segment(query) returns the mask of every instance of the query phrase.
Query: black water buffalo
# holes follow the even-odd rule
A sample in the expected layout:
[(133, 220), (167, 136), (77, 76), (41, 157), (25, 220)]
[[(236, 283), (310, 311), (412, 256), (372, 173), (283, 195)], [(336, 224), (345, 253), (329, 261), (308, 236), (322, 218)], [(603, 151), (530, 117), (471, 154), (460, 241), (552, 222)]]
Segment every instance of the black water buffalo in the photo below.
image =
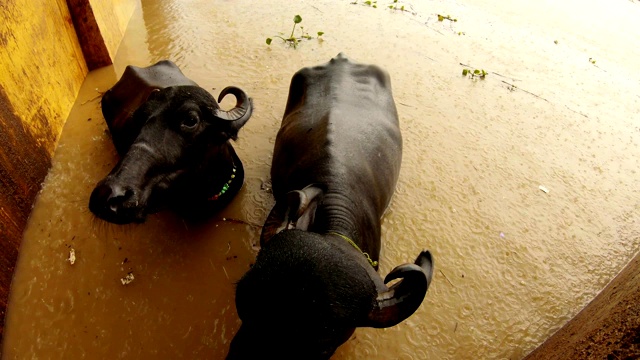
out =
[[(377, 272), (381, 240), (381, 218), (394, 192), (401, 164), (402, 141), (388, 74), (379, 67), (354, 63), (340, 54), (325, 65), (302, 69), (293, 76), (285, 112), (275, 145), (271, 174), (275, 204), (266, 221), (261, 238), (261, 248), (254, 265), (236, 285), (236, 306), (242, 325), (232, 341), (227, 359), (328, 359), (351, 335), (357, 327), (385, 328), (396, 325), (414, 313), (423, 300), (432, 278), (433, 264), (429, 251), (422, 252), (412, 264), (403, 264), (392, 270), (383, 280)], [(385, 285), (396, 278), (401, 280), (389, 287)]]
[(252, 115), (252, 101), (243, 91), (235, 87), (227, 87), (221, 91), (218, 101), (230, 93), (236, 97), (236, 106), (228, 111), (221, 110), (215, 99), (206, 91), (184, 75), (174, 63), (166, 60), (145, 68), (128, 66), (122, 77), (102, 98), (102, 111), (121, 159), (109, 174), (97, 184), (90, 197), (89, 208), (96, 216), (110, 222), (120, 224), (135, 222), (143, 222), (146, 216), (168, 206), (189, 218), (200, 219), (227, 205), (242, 186), (244, 178), (243, 166), (229, 140), (236, 140), (238, 132)]

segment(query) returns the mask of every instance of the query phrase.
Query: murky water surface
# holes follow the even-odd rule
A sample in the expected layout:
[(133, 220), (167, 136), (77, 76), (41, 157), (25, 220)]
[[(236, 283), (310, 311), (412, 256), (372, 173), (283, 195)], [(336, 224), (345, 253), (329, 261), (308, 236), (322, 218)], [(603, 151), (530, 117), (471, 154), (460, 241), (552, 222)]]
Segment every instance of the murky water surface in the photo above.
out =
[[(387, 330), (361, 329), (335, 354), (334, 359), (520, 359), (580, 310), (640, 249), (640, 118), (640, 79), (637, 68), (640, 57), (639, 3), (626, 0), (606, 1), (408, 1), (401, 4), (416, 14), (387, 10), (383, 1), (375, 8), (347, 0), (281, 1), (145, 0), (134, 15), (114, 66), (90, 73), (63, 132), (53, 165), (26, 231), (11, 295), (4, 346), (4, 358), (113, 359), (222, 359), (239, 324), (234, 304), (234, 284), (253, 262), (259, 229), (274, 201), (266, 188), (273, 143), (284, 110), (290, 77), (300, 67), (323, 63), (342, 51), (356, 61), (379, 64), (390, 72), (404, 136), (405, 149), (398, 190), (383, 224), (382, 275), (398, 264), (410, 261), (425, 247), (434, 253), (437, 269), (435, 279), (422, 307), (406, 322)], [(190, 227), (170, 213), (160, 213), (139, 226), (115, 226), (93, 219), (87, 208), (90, 191), (117, 161), (96, 96), (113, 85), (128, 64), (144, 66), (166, 58), (174, 60), (186, 74), (215, 95), (226, 85), (239, 85), (253, 97), (257, 108), (235, 146), (247, 169), (246, 185), (231, 206), (201, 227)], [(294, 14), (301, 14), (305, 32), (325, 31), (324, 41), (303, 41), (296, 51), (276, 40), (268, 47), (264, 39), (282, 32), (288, 35)], [(461, 63), (489, 71), (485, 81), (463, 77)], [(136, 277), (125, 287), (120, 280), (130, 272)], [(437, 22), (437, 13), (459, 20)], [(75, 264), (66, 260), (74, 249)]]

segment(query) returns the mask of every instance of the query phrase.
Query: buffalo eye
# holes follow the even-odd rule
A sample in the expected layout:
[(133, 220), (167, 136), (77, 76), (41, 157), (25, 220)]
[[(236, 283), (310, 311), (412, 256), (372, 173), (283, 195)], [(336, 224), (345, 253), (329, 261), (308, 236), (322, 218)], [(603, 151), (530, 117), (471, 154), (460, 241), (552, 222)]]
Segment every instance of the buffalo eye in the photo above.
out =
[(181, 126), (186, 129), (191, 130), (197, 126), (199, 122), (199, 117), (195, 114), (189, 114), (187, 117), (182, 120)]

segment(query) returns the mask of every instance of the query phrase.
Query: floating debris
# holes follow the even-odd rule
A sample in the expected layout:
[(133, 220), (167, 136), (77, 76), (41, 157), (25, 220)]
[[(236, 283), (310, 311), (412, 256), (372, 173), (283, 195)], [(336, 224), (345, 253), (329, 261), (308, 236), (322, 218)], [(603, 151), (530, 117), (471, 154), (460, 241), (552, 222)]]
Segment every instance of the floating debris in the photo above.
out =
[(439, 270), (439, 271), (445, 278), (450, 285), (455, 287), (455, 286), (449, 279), (442, 270)]
[(544, 192), (547, 193), (549, 193), (549, 189), (546, 187), (542, 185), (539, 185), (539, 189)]
[(272, 185), (270, 180), (268, 180), (266, 181), (261, 179), (261, 190), (269, 192), (273, 191), (272, 190)]
[(123, 285), (127, 285), (134, 281), (135, 278), (132, 272), (129, 272), (126, 276), (120, 279), (122, 284)]
[(69, 257), (65, 260), (68, 261), (69, 261), (70, 265), (74, 265), (74, 264), (76, 260), (75, 250), (72, 248), (70, 248), (69, 253)]

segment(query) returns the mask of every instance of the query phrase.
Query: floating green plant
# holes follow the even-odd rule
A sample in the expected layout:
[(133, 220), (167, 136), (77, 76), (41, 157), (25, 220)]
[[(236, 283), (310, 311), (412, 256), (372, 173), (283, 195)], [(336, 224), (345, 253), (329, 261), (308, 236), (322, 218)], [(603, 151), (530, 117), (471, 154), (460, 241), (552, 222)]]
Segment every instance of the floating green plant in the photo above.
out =
[(478, 78), (483, 79), (485, 79), (486, 75), (488, 75), (488, 71), (487, 73), (484, 69), (475, 69), (465, 68), (461, 71), (463, 76), (468, 76), (472, 79)]
[(466, 33), (462, 31), (458, 31), (454, 29), (454, 24), (458, 22), (458, 19), (453, 17), (449, 15), (435, 14), (437, 17), (437, 21), (441, 23), (445, 23), (445, 19), (447, 23), (448, 22), (450, 30), (459, 36), (466, 35)]
[(458, 21), (457, 18), (451, 18), (451, 16), (449, 15), (444, 16), (440, 14), (437, 14), (438, 20), (439, 22), (443, 22), (444, 20), (448, 20), (452, 22), (456, 22)]
[(414, 13), (415, 12), (406, 9), (406, 5), (404, 5), (398, 2), (398, 0), (394, 0), (393, 2), (386, 6), (390, 9), (395, 11), (410, 12)]
[[(274, 38), (278, 38), (282, 40), (282, 41), (295, 49), (298, 45), (300, 41), (305, 40), (310, 40), (314, 38), (305, 31), (303, 26), (300, 26), (299, 31), (300, 35), (295, 37), (295, 33), (297, 25), (303, 21), (300, 15), (295, 15), (293, 19), (294, 24), (293, 25), (291, 33), (288, 38), (278, 35), (273, 36), (273, 38), (270, 37), (266, 39), (266, 44), (270, 46)], [(325, 33), (321, 31), (317, 31), (317, 37), (319, 38)]]
[[(368, 6), (375, 8), (377, 8), (377, 1), (365, 1), (361, 4), (363, 5)], [(358, 1), (357, 0), (352, 2), (349, 4), (357, 5), (358, 3)]]
[[(417, 14), (413, 9), (413, 7), (409, 4), (404, 4), (398, 0), (394, 0), (386, 5), (381, 5), (385, 8), (395, 11), (406, 12), (416, 15)], [(364, 6), (368, 6), (374, 8), (378, 8), (378, 1), (372, 1), (368, 0), (360, 3), (357, 0), (350, 3), (350, 4), (355, 5), (359, 4)]]

